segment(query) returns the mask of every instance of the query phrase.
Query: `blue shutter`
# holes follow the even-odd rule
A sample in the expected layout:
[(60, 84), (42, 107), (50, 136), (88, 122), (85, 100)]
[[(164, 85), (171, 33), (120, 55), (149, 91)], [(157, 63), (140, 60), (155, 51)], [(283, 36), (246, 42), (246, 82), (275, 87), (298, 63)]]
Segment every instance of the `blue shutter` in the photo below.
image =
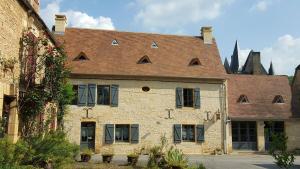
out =
[(204, 131), (205, 133), (204, 126), (205, 125), (197, 125), (196, 130), (197, 136), (196, 134), (197, 138), (197, 142), (199, 142), (199, 143), (204, 141), (204, 133), (205, 135)]
[(174, 143), (181, 143), (181, 124), (174, 124), (174, 134), (173, 132), (174, 138)]
[(177, 87), (176, 90), (176, 108), (182, 108), (183, 104), (183, 89), (179, 87)]
[(117, 85), (111, 85), (111, 106), (113, 107), (117, 107), (118, 105), (118, 96), (119, 86)]
[(88, 104), (87, 102), (88, 106), (95, 106), (95, 100), (96, 88), (96, 84), (89, 84), (88, 87)]
[(201, 102), (200, 99), (200, 88), (195, 88), (194, 91), (194, 108), (196, 109), (200, 109)]
[(86, 106), (87, 98), (87, 92), (86, 94), (87, 90), (86, 92), (87, 85), (79, 85), (78, 90), (78, 106)]
[(131, 143), (138, 143), (139, 141), (139, 124), (132, 124), (131, 127), (130, 131), (131, 139), (130, 137)]
[(114, 124), (106, 124), (105, 127), (105, 143), (108, 144), (113, 144), (114, 140)]

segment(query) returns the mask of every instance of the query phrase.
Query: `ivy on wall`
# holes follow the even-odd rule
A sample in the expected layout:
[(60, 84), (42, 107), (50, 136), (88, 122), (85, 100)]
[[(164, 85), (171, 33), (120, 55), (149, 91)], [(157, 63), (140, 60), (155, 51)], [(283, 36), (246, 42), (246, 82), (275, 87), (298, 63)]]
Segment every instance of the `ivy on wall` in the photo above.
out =
[[(58, 124), (62, 125), (63, 121), (63, 117), (66, 111), (66, 104), (70, 103), (74, 96), (74, 93), (70, 90), (70, 86), (67, 81), (69, 74), (69, 70), (65, 67), (66, 55), (62, 47), (57, 47), (51, 44), (45, 33), (42, 37), (37, 37), (29, 31), (24, 32), (21, 41), (22, 48), (20, 58), (20, 93), (18, 109), (19, 108), (20, 125), (21, 137), (31, 137), (46, 132), (49, 128), (49, 120), (56, 116), (58, 120)], [(57, 111), (49, 116), (45, 115), (46, 108), (50, 103), (56, 106)]]

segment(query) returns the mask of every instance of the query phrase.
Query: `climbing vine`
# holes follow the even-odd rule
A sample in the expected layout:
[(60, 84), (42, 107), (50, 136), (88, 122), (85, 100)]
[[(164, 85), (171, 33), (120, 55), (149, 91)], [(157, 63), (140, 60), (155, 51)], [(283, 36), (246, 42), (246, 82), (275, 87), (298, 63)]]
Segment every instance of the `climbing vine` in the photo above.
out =
[[(57, 47), (52, 44), (46, 34), (41, 37), (36, 37), (30, 30), (25, 32), (24, 33), (21, 41), (22, 47), (22, 53), (20, 57), (21, 68), (20, 83), (20, 89), (19, 107), (21, 123), (20, 128), (22, 137), (31, 137), (43, 133), (49, 129), (50, 119), (58, 118), (58, 124), (62, 124), (63, 116), (66, 110), (66, 104), (69, 104), (73, 97), (73, 92), (69, 90), (70, 86), (67, 82), (67, 78), (69, 75), (69, 70), (65, 67), (66, 55), (62, 47)], [(47, 114), (46, 110), (49, 106), (47, 105), (51, 105), (51, 110), (57, 110)]]

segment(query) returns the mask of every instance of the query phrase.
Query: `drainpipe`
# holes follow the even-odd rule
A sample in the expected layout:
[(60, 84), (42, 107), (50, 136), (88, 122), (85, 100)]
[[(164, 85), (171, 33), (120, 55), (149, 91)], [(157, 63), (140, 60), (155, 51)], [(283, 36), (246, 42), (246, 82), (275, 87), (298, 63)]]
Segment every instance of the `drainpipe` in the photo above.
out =
[(222, 91), (223, 103), (222, 107), (224, 116), (223, 121), (223, 138), (224, 138), (223, 142), (224, 150), (224, 154), (227, 154), (228, 153), (227, 146), (227, 131), (226, 133), (227, 129), (226, 131), (227, 123), (227, 111), (226, 107), (227, 103), (226, 100), (227, 102), (226, 93), (226, 85), (224, 83), (226, 83), (226, 81), (222, 84)]

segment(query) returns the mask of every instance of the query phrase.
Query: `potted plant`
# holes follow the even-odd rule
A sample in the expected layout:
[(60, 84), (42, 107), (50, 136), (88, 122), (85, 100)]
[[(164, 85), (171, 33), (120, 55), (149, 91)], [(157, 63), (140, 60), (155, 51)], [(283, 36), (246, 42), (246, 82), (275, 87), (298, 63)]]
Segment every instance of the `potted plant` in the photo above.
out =
[(140, 155), (143, 149), (144, 151), (144, 148), (143, 148), (141, 149), (134, 149), (133, 153), (131, 153), (127, 155), (127, 159), (128, 165), (135, 166), (136, 166), (136, 164), (138, 161)]
[(81, 151), (80, 156), (81, 154), (81, 160), (82, 162), (86, 162), (90, 161), (93, 151), (87, 148), (85, 148)]
[(102, 157), (103, 163), (110, 163), (112, 161), (114, 154), (114, 153), (113, 149), (109, 149), (107, 150), (102, 153)]

